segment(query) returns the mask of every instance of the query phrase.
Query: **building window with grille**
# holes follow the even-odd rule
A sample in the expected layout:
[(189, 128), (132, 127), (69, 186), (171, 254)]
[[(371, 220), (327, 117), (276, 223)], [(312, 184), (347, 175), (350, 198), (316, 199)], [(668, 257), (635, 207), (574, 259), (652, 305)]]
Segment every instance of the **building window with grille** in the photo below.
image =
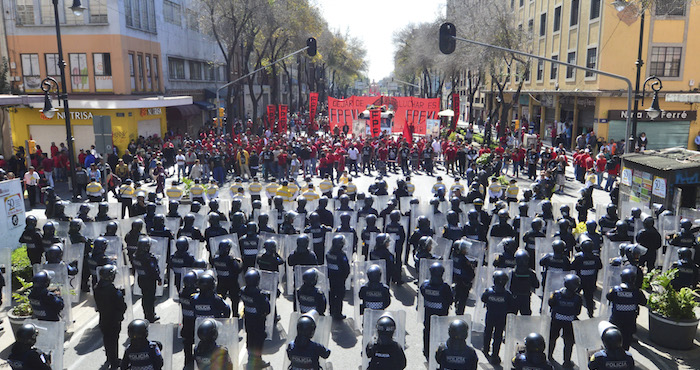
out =
[(199, 31), (199, 18), (198, 14), (194, 11), (187, 8), (186, 13), (187, 28), (191, 30), (198, 31)]
[(687, 0), (663, 0), (656, 2), (656, 7), (655, 11), (657, 16), (685, 16), (686, 6)]
[(72, 92), (90, 92), (88, 72), (87, 54), (81, 53), (71, 53), (69, 56), (69, 63), (71, 83)]
[(579, 0), (571, 0), (571, 5), (570, 22), (570, 26), (574, 26), (578, 25), (579, 11)]
[(107, 0), (90, 0), (88, 5), (89, 19), (89, 23), (100, 24), (104, 24), (108, 23), (107, 10)]
[(601, 0), (591, 0), (590, 11), (590, 20), (592, 20), (596, 19), (600, 17), (601, 4)]
[(145, 72), (146, 80), (146, 89), (147, 91), (151, 91), (153, 90), (152, 86), (152, 74), (151, 61), (151, 57), (150, 55), (146, 55), (146, 59), (145, 63), (146, 73)]
[[(551, 63), (550, 72), (550, 80), (552, 80), (556, 81), (558, 78), (558, 66), (560, 66), (556, 63)], [(556, 60), (558, 60), (558, 56), (552, 56), (551, 59)]]
[[(81, 14), (80, 16), (76, 16), (68, 7), (72, 2), (68, 0), (61, 0), (58, 5), (59, 19), (61, 24), (70, 25), (80, 25), (85, 24), (85, 14)], [(52, 1), (40, 1), (41, 24), (55, 26), (55, 16)]]
[(185, 79), (185, 60), (177, 58), (172, 58), (168, 57), (168, 63), (169, 79)]
[(35, 25), (34, 12), (34, 0), (16, 0), (16, 5), (17, 25)]
[(124, 0), (124, 13), (126, 25), (129, 27), (155, 33), (156, 31), (155, 9), (154, 0)]
[[(586, 63), (586, 67), (592, 69), (596, 69), (597, 67), (597, 48), (589, 48), (587, 51)], [(595, 73), (588, 71), (585, 72), (585, 77), (594, 77)]]
[(680, 77), (680, 71), (682, 52), (682, 47), (653, 47), (651, 57), (649, 74), (659, 77)]
[(159, 68), (158, 57), (154, 55), (153, 58), (153, 66), (152, 66), (154, 81), (154, 91), (159, 91), (160, 89)]
[(181, 26), (181, 5), (165, 0), (163, 3), (164, 20), (169, 23), (176, 25)]
[(134, 61), (135, 56), (133, 53), (129, 53), (129, 57), (128, 55), (129, 60), (130, 76), (131, 89), (132, 91), (136, 91), (137, 90), (136, 86), (135, 71), (135, 59)]
[(25, 92), (39, 92), (41, 83), (41, 74), (39, 66), (39, 58), (38, 54), (21, 54), (21, 62), (22, 72), (24, 87)]
[(542, 60), (538, 60), (537, 69), (537, 81), (541, 82), (542, 80), (543, 82), (544, 72), (544, 61)]
[(190, 80), (202, 80), (202, 64), (201, 62), (193, 61), (189, 61)]
[(60, 85), (60, 69), (58, 65), (59, 61), (59, 55), (55, 53), (46, 53), (45, 56), (46, 71), (46, 75), (55, 79)]
[(540, 15), (540, 26), (539, 35), (541, 36), (545, 36), (546, 34), (547, 19), (547, 15), (548, 14), (544, 13)]
[(137, 54), (137, 79), (139, 90), (144, 91), (145, 91), (144, 70), (144, 58), (143, 54)]
[[(567, 66), (566, 71), (566, 79), (571, 79), (575, 78), (575, 69), (572, 67)], [(567, 62), (570, 64), (576, 64), (576, 53), (575, 51), (573, 52), (569, 52), (567, 56)]]
[(93, 56), (93, 65), (95, 77), (95, 92), (113, 92), (113, 83), (111, 67), (111, 55), (108, 53), (95, 53)]
[(554, 14), (553, 27), (553, 32), (559, 32), (561, 28), (561, 6), (555, 8)]

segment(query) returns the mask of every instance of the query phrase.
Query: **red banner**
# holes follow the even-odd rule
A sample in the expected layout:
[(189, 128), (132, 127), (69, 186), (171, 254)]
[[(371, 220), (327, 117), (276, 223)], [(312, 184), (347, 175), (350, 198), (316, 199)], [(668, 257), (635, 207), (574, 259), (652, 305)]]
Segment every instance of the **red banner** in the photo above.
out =
[(287, 131), (288, 120), (287, 116), (288, 110), (288, 106), (286, 105), (279, 105), (279, 113), (278, 128), (278, 132), (281, 133), (286, 133)]
[(310, 119), (312, 122), (315, 118), (317, 113), (318, 101), (318, 93), (312, 91), (309, 95), (309, 113)]
[(453, 118), (452, 119), (452, 129), (454, 130), (456, 129), (460, 114), (460, 97), (458, 93), (453, 93), (452, 96), (452, 107), (454, 114)]
[(276, 118), (276, 106), (274, 105), (268, 105), (267, 108), (267, 114), (268, 128), (272, 130), (274, 129), (275, 122)]
[(438, 98), (429, 99), (410, 97), (386, 97), (382, 96), (364, 97), (353, 96), (345, 99), (328, 98), (328, 108), (329, 120), (331, 131), (337, 126), (341, 128), (346, 124), (350, 127), (350, 132), (354, 132), (353, 127), (354, 120), (360, 123), (364, 120), (364, 126), (370, 127), (370, 122), (366, 122), (370, 117), (369, 108), (380, 108), (382, 117), (389, 118), (380, 123), (385, 126), (380, 129), (396, 133), (403, 133), (405, 125), (413, 126), (413, 133), (422, 135), (426, 134), (426, 119), (437, 119), (440, 106)]
[(379, 137), (381, 134), (381, 110), (379, 109), (371, 109), (370, 112), (370, 126), (371, 136), (374, 137)]

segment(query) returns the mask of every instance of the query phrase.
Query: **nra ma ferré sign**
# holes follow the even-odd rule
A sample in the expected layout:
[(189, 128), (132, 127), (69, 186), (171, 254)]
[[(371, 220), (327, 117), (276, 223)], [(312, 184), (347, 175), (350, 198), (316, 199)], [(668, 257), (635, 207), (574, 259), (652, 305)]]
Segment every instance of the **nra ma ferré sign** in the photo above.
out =
[[(642, 110), (637, 112), (637, 121), (656, 121), (660, 122), (677, 121), (694, 121), (697, 117), (697, 111), (662, 111), (659, 117), (655, 119), (651, 119), (646, 111)], [(626, 110), (608, 110), (608, 120), (627, 120), (628, 116)]]

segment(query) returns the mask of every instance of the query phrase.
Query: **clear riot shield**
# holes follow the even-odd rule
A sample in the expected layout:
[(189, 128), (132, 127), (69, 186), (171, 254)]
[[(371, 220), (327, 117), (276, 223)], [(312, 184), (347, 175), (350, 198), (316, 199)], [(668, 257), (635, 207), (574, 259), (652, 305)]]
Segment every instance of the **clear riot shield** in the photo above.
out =
[(276, 324), (275, 319), (275, 308), (279, 283), (279, 273), (261, 270), (259, 270), (261, 279), (260, 280), (259, 287), (262, 292), (268, 294), (271, 309), (266, 318), (266, 340), (272, 340), (274, 332), (274, 328)]
[[(540, 316), (524, 316), (512, 314), (508, 314), (506, 321), (504, 353), (505, 364), (505, 369), (512, 369), (511, 361), (516, 354), (524, 352), (525, 348), (524, 343), (524, 339), (531, 333), (537, 333), (542, 335), (545, 339), (545, 343), (549, 343), (549, 328), (551, 321), (548, 317)], [(577, 362), (579, 365), (583, 362)]]
[[(169, 281), (171, 282), (168, 287), (169, 289), (169, 297), (176, 302), (178, 301), (179, 292), (176, 284), (175, 275), (176, 272), (180, 274), (180, 276), (184, 276), (184, 268), (180, 268), (180, 271), (176, 271), (176, 268), (171, 268), (169, 275)], [(204, 252), (203, 248), (198, 240), (194, 240), (188, 237), (186, 237), (188, 241), (188, 252), (196, 259), (202, 259)], [(171, 242), (171, 256), (168, 260), (172, 261), (172, 256), (176, 250), (175, 244), (176, 240), (174, 238)]]
[(216, 323), (218, 334), (216, 341), (218, 345), (228, 350), (229, 359), (235, 370), (238, 366), (238, 355), (239, 351), (238, 344), (239, 346), (238, 335), (239, 331), (238, 326), (238, 320), (234, 318), (220, 319), (198, 317), (195, 322), (195, 353), (200, 341), (200, 337), (196, 334), (199, 327), (205, 320), (211, 320)]
[[(355, 230), (358, 236), (358, 239), (360, 239), (361, 232), (366, 228), (366, 221), (365, 216), (358, 216)], [(361, 243), (361, 240), (358, 240), (358, 243)], [(360, 250), (358, 249), (358, 255)], [(357, 247), (360, 248), (360, 245)]]
[[(197, 213), (193, 215), (195, 216), (194, 227), (198, 228), (202, 233), (206, 230), (208, 224), (207, 222), (207, 218), (206, 214)], [(257, 223), (257, 218), (256, 221)]]
[[(124, 296), (124, 300), (127, 307), (125, 314), (124, 320), (128, 323), (134, 320), (133, 302), (132, 297), (132, 292), (130, 283), (130, 279), (131, 275), (128, 267), (124, 266), (118, 266), (116, 275), (113, 283), (116, 288), (122, 290)], [(98, 280), (100, 275), (100, 271), (105, 267), (103, 266), (97, 266), (97, 274)]]
[(435, 243), (432, 247), (431, 253), (436, 256), (444, 260), (449, 260), (451, 255), (452, 245), (453, 244), (452, 240), (441, 237), (435, 237), (434, 239)]
[[(150, 253), (153, 254), (158, 262), (160, 273), (160, 277), (162, 281), (165, 281), (165, 277), (167, 260), (167, 254), (168, 238), (164, 237), (150, 237), (151, 242)], [(142, 292), (137, 280), (136, 278), (133, 287), (133, 295), (142, 295)], [(156, 296), (162, 296), (164, 289), (163, 285), (156, 285)]]
[[(483, 271), (482, 267), (484, 259), (485, 250), (486, 248), (485, 243), (469, 239), (463, 239), (468, 244), (467, 252), (467, 256), (470, 261), (474, 266), (475, 276), (473, 283), (473, 285), (482, 279), (480, 275)], [(475, 289), (470, 290), (469, 298), (472, 299), (477, 300)]]
[(543, 292), (541, 309), (540, 314), (542, 316), (550, 316), (548, 301), (552, 293), (564, 287), (564, 281), (567, 274), (572, 273), (568, 271), (561, 271), (551, 270), (547, 272), (547, 276)]
[[(67, 268), (66, 263), (62, 262), (57, 264), (45, 264), (41, 265), (37, 264), (33, 265), (33, 273), (35, 274), (43, 270), (48, 272), (51, 281), (48, 290), (61, 297), (64, 302), (64, 306), (60, 316), (61, 316), (61, 321), (65, 323), (65, 328), (72, 328), (73, 324), (71, 307), (73, 299), (72, 295), (77, 294), (70, 284), (70, 277), (67, 272)], [(77, 283), (77, 289), (80, 290), (80, 279), (78, 276)]]
[(625, 219), (631, 216), (631, 212), (632, 208), (639, 208), (642, 212), (642, 213), (647, 215), (651, 215), (652, 213), (649, 207), (639, 202), (623, 201), (620, 205), (620, 218)]
[[(318, 277), (316, 285), (328, 302), (329, 292), (329, 285), (327, 269), (327, 265), (307, 266), (302, 265), (294, 266), (294, 299), (296, 302), (296, 291), (302, 286), (303, 282), (302, 277), (303, 273), (309, 269), (316, 269), (318, 273)], [(300, 310), (298, 302), (295, 309)]]
[(600, 317), (606, 318), (610, 317), (611, 309), (609, 302), (606, 296), (609, 291), (615, 286), (621, 284), (621, 273), (626, 266), (621, 265), (617, 266), (610, 265), (610, 262), (603, 262), (604, 270), (602, 283), (602, 287), (600, 303), (600, 309), (598, 315)]
[(505, 238), (501, 237), (497, 237), (489, 236), (488, 239), (488, 266), (493, 266), (494, 261), (497, 255), (504, 253), (504, 249), (500, 242)]
[(523, 240), (525, 233), (526, 233), (532, 229), (531, 222), (532, 224), (532, 218), (528, 217), (521, 217), (520, 220), (519, 232), (518, 239), (518, 243), (519, 247), (523, 249), (525, 248)]
[(665, 272), (669, 270), (673, 264), (675, 262), (679, 260), (678, 252), (681, 248), (681, 247), (669, 245), (667, 248), (666, 252), (663, 256), (663, 260), (662, 271)]
[[(274, 240), (277, 245), (277, 252), (279, 256), (283, 258), (286, 256), (285, 251), (285, 235), (276, 234), (267, 232), (260, 232), (259, 235), (259, 244), (258, 249), (260, 253), (264, 253), (264, 242), (268, 240)], [(279, 266), (279, 277), (281, 278), (285, 273), (285, 265)]]
[(11, 257), (12, 249), (9, 247), (0, 248), (0, 272), (4, 281), (4, 285), (2, 288), (2, 303), (0, 306), (0, 311), (3, 311), (7, 308), (11, 306), (12, 301), (11, 297), (12, 289), (11, 278), (12, 266)]
[(107, 241), (107, 248), (105, 251), (105, 255), (116, 261), (117, 266), (124, 266), (125, 264), (124, 251), (123, 247), (122, 238), (115, 236), (108, 236), (104, 237)]
[[(602, 275), (603, 279), (602, 282), (603, 288), (601, 296), (601, 313), (607, 306), (607, 300), (605, 295), (612, 285), (610, 286), (605, 284), (615, 283), (609, 281), (608, 277), (617, 276), (619, 280), (619, 274), (622, 270), (622, 268), (617, 268), (614, 274), (610, 271), (616, 267), (611, 265), (611, 260), (620, 256), (620, 247), (623, 242), (614, 242), (605, 237), (604, 238), (600, 257), (603, 266), (602, 269), (603, 274)], [(606, 291), (606, 286), (608, 287)]]
[[(471, 330), (472, 322), (471, 316), (467, 314), (468, 315), (446, 316), (431, 316), (430, 336), (429, 359), (428, 370), (437, 370), (439, 367), (436, 360), (435, 355), (440, 344), (445, 343), (449, 338), (448, 330), (450, 325), (453, 321), (460, 320), (464, 321)], [(467, 339), (467, 343), (471, 342), (470, 334)]]
[[(282, 255), (286, 263), (285, 266), (285, 275), (287, 276), (286, 283), (286, 293), (293, 296), (295, 291), (294, 286), (295, 277), (294, 272), (294, 267), (289, 265), (288, 261), (291, 254), (293, 254), (296, 249), (296, 241), (299, 235), (280, 235), (281, 241), (282, 241), (283, 251)], [(314, 250), (312, 245), (310, 242), (309, 249)]]
[(429, 218), (431, 227), (435, 230), (441, 230), (446, 224), (447, 226), (446, 214), (444, 213), (433, 213)]
[[(69, 284), (71, 292), (71, 302), (75, 303), (79, 302), (82, 291), (81, 286), (81, 282), (84, 254), (84, 243), (67, 243), (64, 249), (63, 261), (67, 264), (73, 263), (79, 271), (77, 275), (69, 276)], [(9, 283), (10, 280), (5, 280)], [(8, 285), (12, 285), (8, 283)]]
[(604, 348), (599, 329), (599, 325), (607, 320), (607, 316), (583, 320), (577, 320), (572, 323), (575, 342), (577, 361), (574, 362), (578, 364), (583, 364), (587, 363), (591, 356)]
[(333, 213), (334, 217), (334, 224), (336, 228), (340, 226), (341, 224), (340, 217), (343, 213), (347, 213), (351, 215), (350, 222), (350, 227), (356, 230), (360, 230), (357, 225), (358, 220), (357, 219), (357, 214), (358, 213), (354, 212), (336, 211)]
[[(317, 312), (304, 314), (313, 318), (316, 324), (316, 329), (312, 341), (320, 344), (327, 348), (328, 348), (332, 323), (332, 318), (329, 316), (320, 316)], [(302, 314), (298, 312), (292, 312), (291, 314), (289, 327), (287, 333), (287, 346), (297, 337), (297, 323)], [(332, 364), (327, 360), (320, 358), (319, 360), (322, 369), (328, 370), (332, 370)], [(290, 362), (287, 356), (285, 352), (283, 366), (282, 369), (286, 369), (290, 368)], [(286, 345), (285, 347), (285, 351), (286, 353)]]
[(173, 348), (173, 337), (175, 334), (174, 330), (175, 326), (172, 324), (149, 324), (148, 329), (148, 340), (151, 341), (158, 342), (162, 345), (161, 352), (163, 360), (163, 365), (162, 370), (172, 370)]
[(307, 219), (309, 213), (300, 213), (294, 218), (293, 223), (293, 225), (295, 229), (301, 232), (303, 232), (305, 228)]
[(182, 219), (179, 217), (165, 217), (165, 227), (173, 233), (173, 235), (176, 235), (182, 224)]
[(410, 197), (405, 196), (399, 198), (399, 207), (403, 214), (404, 213), (410, 211), (410, 202), (412, 198)]
[(64, 370), (63, 359), (65, 328), (65, 323), (62, 321), (55, 322), (47, 321), (42, 321), (34, 319), (28, 319), (24, 323), (32, 324), (39, 330), (36, 339), (35, 347), (50, 356), (51, 360), (51, 370)]
[[(540, 265), (540, 260), (548, 254), (553, 252), (552, 244), (553, 240), (550, 238), (535, 238), (535, 259), (534, 257), (535, 265), (535, 269), (538, 280), (542, 282), (543, 269)], [(543, 286), (538, 289), (538, 294), (543, 290)]]
[(103, 221), (99, 222), (87, 222), (83, 223), (82, 231), (84, 236), (89, 239), (93, 240), (100, 236), (105, 234), (108, 221)]
[(596, 203), (595, 206), (595, 220), (598, 220), (607, 214), (607, 205), (609, 204), (601, 203)]
[(276, 231), (280, 230), (279, 229), (279, 225), (282, 223), (279, 220), (280, 217), (282, 217), (276, 209), (272, 209), (268, 212), (269, 218), (269, 220), (268, 220), (270, 228), (271, 228)]
[[(379, 233), (375, 232), (370, 233), (370, 234), (368, 253), (368, 257), (369, 259), (369, 254), (373, 252), (376, 247), (376, 238)], [(387, 248), (391, 254), (395, 256), (396, 258), (396, 250), (395, 241), (392, 237)]]
[(553, 202), (553, 209), (554, 219), (557, 220), (562, 217), (560, 207), (565, 205), (569, 206), (570, 214), (572, 218), (575, 211), (575, 203), (573, 202)]
[[(131, 230), (133, 222), (138, 219), (142, 219), (142, 217), (129, 217), (131, 218), (119, 219), (115, 221), (119, 224), (118, 231), (118, 233), (122, 238)], [(143, 234), (147, 232), (147, 230), (142, 230)]]
[(478, 332), (483, 333), (485, 329), (485, 309), (484, 305), (481, 301), (481, 297), (486, 289), (492, 286), (493, 270), (494, 272), (493, 266), (480, 266), (475, 272), (475, 278), (473, 284), (474, 287), (470, 296), (474, 296), (475, 304), (473, 320), (471, 328), (471, 332)]
[(401, 347), (405, 348), (406, 326), (406, 312), (402, 310), (392, 311), (366, 309), (363, 318), (363, 328), (362, 345), (361, 352), (362, 350), (363, 365), (362, 369), (366, 369), (369, 363), (369, 359), (365, 351), (368, 344), (376, 339), (377, 335), (376, 325), (380, 318), (387, 316), (391, 317), (394, 321), (396, 325), (396, 329), (393, 335), (393, 340), (397, 342)]
[(386, 208), (391, 196), (389, 195), (382, 195), (380, 196), (374, 196), (374, 201), (373, 208), (377, 209), (380, 212)]
[(430, 279), (429, 267), (434, 263), (438, 263), (442, 265), (444, 269), (443, 277), (443, 281), (449, 285), (452, 286), (453, 270), (453, 264), (452, 260), (421, 259), (419, 269), (419, 278), (418, 285), (419, 287), (417, 305), (418, 311), (417, 318), (418, 322), (422, 322), (424, 318), (424, 299), (420, 291), (420, 287), (425, 281)]
[(373, 265), (379, 266), (382, 272), (381, 282), (385, 281), (387, 271), (386, 266), (386, 261), (382, 260), (375, 261), (355, 261), (352, 265), (353, 287), (353, 308), (355, 329), (362, 332), (362, 317), (359, 294), (360, 288), (365, 285), (368, 281), (366, 274), (367, 270)]
[(69, 222), (67, 221), (51, 221), (54, 223), (56, 231), (55, 235), (60, 238), (65, 238), (68, 236), (69, 226)]
[(219, 255), (218, 254), (219, 245), (222, 241), (226, 240), (230, 240), (232, 242), (232, 246), (228, 254), (237, 258), (241, 258), (241, 255), (239, 247), (237, 234), (228, 234), (226, 235), (218, 236), (209, 238), (210, 251), (211, 253), (210, 258), (212, 259)]

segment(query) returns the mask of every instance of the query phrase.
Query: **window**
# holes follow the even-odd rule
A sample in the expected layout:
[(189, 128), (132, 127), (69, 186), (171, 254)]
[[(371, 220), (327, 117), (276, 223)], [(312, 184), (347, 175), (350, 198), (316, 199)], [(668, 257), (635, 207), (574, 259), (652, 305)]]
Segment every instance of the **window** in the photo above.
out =
[(126, 23), (127, 26), (145, 31), (156, 32), (155, 9), (154, 0), (124, 0), (124, 11)]
[(600, 17), (601, 4), (601, 0), (591, 0), (590, 11), (590, 18), (591, 20), (596, 19)]
[(545, 36), (546, 34), (547, 19), (547, 15), (548, 14), (544, 13), (540, 15), (540, 26), (539, 35), (541, 36)]
[(145, 63), (146, 71), (145, 76), (146, 74), (146, 90), (150, 91), (154, 90), (152, 88), (152, 76), (151, 61), (151, 57), (150, 55), (146, 55), (146, 59)]
[(135, 72), (135, 63), (134, 59), (135, 57), (133, 53), (129, 53), (129, 61), (130, 75), (131, 89), (132, 91), (136, 91)]
[(89, 86), (88, 73), (87, 54), (81, 53), (71, 53), (69, 56), (69, 65), (70, 71), (72, 92), (89, 92), (90, 88)]
[(537, 69), (537, 81), (543, 81), (544, 73), (544, 61), (542, 60), (538, 60)]
[[(71, 5), (72, 1), (68, 0), (59, 0), (58, 7), (60, 24), (73, 25), (85, 24), (85, 14), (78, 17), (68, 8)], [(55, 16), (52, 1), (40, 1), (41, 24), (48, 25), (55, 25)]]
[(525, 82), (529, 82), (531, 77), (531, 71), (528, 63), (528, 65), (525, 66), (524, 71), (524, 80)]
[(153, 56), (153, 64), (152, 68), (154, 80), (154, 91), (158, 91), (160, 90), (159, 69), (158, 57), (157, 56)]
[(554, 15), (553, 28), (553, 32), (557, 32), (560, 31), (561, 27), (561, 6), (555, 8)]
[(199, 29), (199, 19), (198, 15), (195, 11), (188, 9), (186, 11), (187, 16), (186, 18), (187, 24), (187, 28), (196, 31), (200, 30)]
[(514, 8), (515, 0), (511, 0), (510, 2), (510, 6), (512, 10)]
[[(566, 71), (566, 79), (570, 79), (575, 78), (575, 69), (572, 67), (567, 66)], [(567, 56), (567, 62), (571, 64), (576, 64), (576, 53), (574, 50), (573, 52), (569, 52)]]
[(653, 47), (652, 50), (649, 73), (658, 77), (680, 77), (680, 70), (682, 51), (682, 47)]
[(107, 6), (106, 4), (107, 0), (90, 0), (87, 6), (89, 13), (90, 18), (89, 19), (89, 23), (102, 23), (100, 24), (108, 23), (107, 12)]
[(528, 30), (529, 34), (533, 34), (534, 32), (534, 19), (530, 19), (528, 22)]
[(22, 74), (24, 82), (24, 86), (25, 92), (36, 92), (40, 91), (41, 79), (41, 74), (39, 66), (39, 59), (38, 54), (21, 54)]
[(168, 63), (169, 79), (185, 79), (185, 64), (184, 60), (176, 58), (172, 58), (168, 57)]
[(58, 54), (52, 53), (45, 54), (46, 74), (47, 76), (52, 77), (60, 84), (60, 69), (58, 65), (59, 62), (59, 58)]
[(202, 64), (201, 62), (193, 61), (189, 61), (190, 80), (202, 80)]
[(17, 25), (35, 25), (34, 14), (34, 0), (16, 0)]
[(93, 56), (93, 64), (95, 79), (95, 92), (113, 92), (113, 84), (111, 66), (111, 57), (109, 53), (95, 53)]
[[(591, 48), (587, 50), (586, 65), (587, 68), (596, 69), (597, 63), (597, 48)], [(585, 72), (585, 77), (594, 77), (595, 73), (588, 71)]]
[(524, 0), (519, 0), (519, 6), (522, 7), (524, 6)]
[(144, 83), (144, 63), (143, 54), (137, 54), (137, 82), (139, 90), (143, 91), (145, 90)]
[(570, 26), (574, 26), (578, 25), (579, 11), (579, 0), (571, 0), (571, 5), (570, 22)]
[[(556, 63), (551, 63), (550, 76), (550, 80), (555, 80), (555, 82), (558, 78), (558, 66), (560, 66)], [(558, 56), (552, 56), (551, 59), (556, 60), (558, 60)]]
[(147, 29), (147, 27), (142, 28), (141, 21), (141, 5), (142, 1), (140, 0), (130, 0), (132, 1), (132, 5), (133, 13), (132, 12), (133, 20), (133, 25), (135, 28), (142, 29)]
[(205, 65), (205, 71), (204, 78), (209, 81), (215, 81), (218, 68), (218, 67), (210, 63)]
[(165, 0), (163, 3), (164, 20), (169, 23), (181, 26), (181, 5)]
[(664, 0), (656, 2), (656, 15), (663, 16), (684, 16), (685, 14), (686, 4), (687, 0)]

